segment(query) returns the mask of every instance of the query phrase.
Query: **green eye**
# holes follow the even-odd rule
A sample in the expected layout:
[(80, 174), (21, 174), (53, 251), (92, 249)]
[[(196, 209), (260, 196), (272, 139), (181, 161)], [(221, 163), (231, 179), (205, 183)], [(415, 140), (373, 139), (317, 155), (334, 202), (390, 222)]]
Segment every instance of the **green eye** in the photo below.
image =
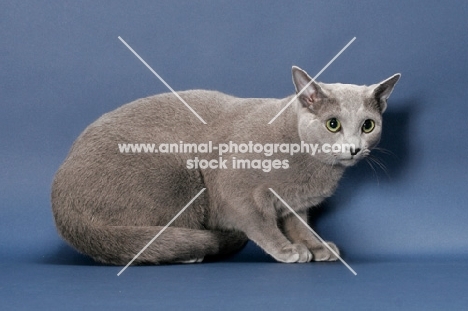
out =
[(366, 120), (365, 120), (362, 127), (362, 131), (365, 133), (369, 133), (373, 131), (375, 127), (375, 122), (373, 120), (369, 119), (368, 119)]
[(326, 126), (328, 130), (334, 133), (337, 132), (341, 129), (341, 125), (340, 121), (335, 118), (331, 118), (326, 122)]

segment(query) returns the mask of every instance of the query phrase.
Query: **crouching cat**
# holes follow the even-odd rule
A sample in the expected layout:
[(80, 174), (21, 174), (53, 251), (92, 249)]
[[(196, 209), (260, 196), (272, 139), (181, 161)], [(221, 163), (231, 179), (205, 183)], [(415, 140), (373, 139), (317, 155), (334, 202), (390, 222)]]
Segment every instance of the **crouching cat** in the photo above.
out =
[[(133, 263), (141, 264), (198, 262), (208, 257), (232, 253), (241, 249), (249, 238), (279, 262), (333, 261), (337, 259), (269, 189), (273, 190), (306, 221), (309, 209), (333, 194), (344, 171), (368, 155), (379, 141), (382, 128), (382, 114), (387, 107), (387, 100), (400, 77), (399, 73), (371, 87), (346, 84), (327, 84), (315, 82), (301, 68), (293, 67), (292, 75), (297, 95), (281, 99), (257, 98), (238, 98), (213, 91), (195, 90), (178, 93), (208, 124), (204, 124), (171, 93), (163, 94), (137, 100), (104, 115), (85, 129), (74, 143), (66, 159), (57, 172), (52, 185), (52, 209), (58, 231), (63, 238), (76, 249), (102, 263), (120, 265), (126, 265), (202, 189), (207, 188)], [(219, 153), (196, 150), (190, 152), (121, 152), (118, 144), (131, 143), (180, 144), (184, 143), (205, 144), (209, 142), (214, 146), (231, 142), (238, 144), (306, 144), (319, 146), (319, 152), (287, 152), (271, 154), (234, 150), (220, 157)], [(270, 170), (235, 165), (239, 161), (280, 160)], [(320, 152), (320, 146), (329, 146), (347, 144), (355, 146), (347, 150)], [(194, 158), (220, 164), (215, 168), (195, 166)], [(291, 105), (272, 123), (267, 123), (291, 101)], [(338, 253), (337, 247), (328, 241), (330, 247)]]

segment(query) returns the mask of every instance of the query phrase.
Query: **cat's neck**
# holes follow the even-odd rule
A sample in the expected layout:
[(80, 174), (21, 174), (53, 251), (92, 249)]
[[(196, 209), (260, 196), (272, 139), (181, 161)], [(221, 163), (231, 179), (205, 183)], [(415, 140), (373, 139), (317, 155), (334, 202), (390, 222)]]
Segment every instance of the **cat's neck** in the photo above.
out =
[(280, 111), (289, 104), (287, 108), (274, 120), (270, 126), (280, 129), (278, 135), (281, 136), (282, 140), (293, 143), (300, 143), (300, 139), (298, 129), (298, 114), (300, 102), (296, 99), (290, 104), (293, 99), (295, 95), (291, 95), (281, 100), (279, 104), (279, 109)]

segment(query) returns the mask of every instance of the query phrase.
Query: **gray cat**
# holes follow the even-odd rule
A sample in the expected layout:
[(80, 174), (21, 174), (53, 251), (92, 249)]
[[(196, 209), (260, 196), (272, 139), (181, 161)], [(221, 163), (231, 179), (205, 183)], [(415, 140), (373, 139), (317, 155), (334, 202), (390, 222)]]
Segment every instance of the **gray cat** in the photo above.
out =
[[(387, 106), (387, 100), (401, 75), (397, 74), (377, 84), (366, 86), (343, 84), (327, 84), (315, 82), (301, 68), (293, 67), (292, 76), (298, 98), (292, 96), (282, 99), (242, 99), (213, 91), (193, 90), (178, 93), (206, 122), (206, 126), (171, 93), (163, 94), (137, 100), (104, 115), (85, 129), (73, 145), (66, 159), (57, 172), (52, 187), (52, 207), (56, 225), (61, 236), (79, 251), (102, 263), (120, 265), (127, 264), (202, 188), (207, 189), (133, 262), (139, 264), (197, 262), (210, 257), (233, 253), (241, 249), (249, 238), (279, 262), (331, 261), (338, 259), (279, 200), (268, 188), (274, 189), (305, 221), (309, 209), (333, 194), (344, 171), (368, 155), (379, 141), (382, 127), (382, 114)], [(118, 144), (129, 143), (186, 143), (202, 144), (211, 141), (214, 147), (232, 141), (237, 144), (253, 142), (264, 145), (272, 143), (332, 145), (337, 144), (354, 144), (355, 148), (351, 148), (345, 152), (319, 152), (277, 153), (271, 156), (261, 153), (242, 153), (238, 150), (222, 156), (225, 166), (212, 169), (193, 168), (188, 165), (194, 158), (221, 161), (218, 152), (176, 153), (122, 153)], [(233, 166), (240, 159), (251, 162), (278, 159), (281, 164), (268, 170)], [(292, 104), (271, 124), (267, 123), (292, 99)], [(329, 246), (339, 253), (335, 244), (328, 242)]]

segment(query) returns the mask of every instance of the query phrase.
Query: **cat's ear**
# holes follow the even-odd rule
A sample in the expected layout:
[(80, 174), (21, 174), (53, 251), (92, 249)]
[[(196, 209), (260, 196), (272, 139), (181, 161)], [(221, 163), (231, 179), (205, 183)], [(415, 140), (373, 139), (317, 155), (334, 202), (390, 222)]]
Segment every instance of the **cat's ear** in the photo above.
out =
[(317, 102), (325, 96), (320, 86), (303, 70), (298, 67), (294, 66), (292, 68), (292, 77), (296, 92), (300, 101), (304, 106), (312, 109)]
[(389, 78), (375, 85), (372, 94), (373, 98), (375, 98), (378, 102), (380, 106), (380, 109), (382, 113), (386, 110), (387, 106), (387, 101), (400, 77), (401, 77), (401, 74), (397, 73)]

